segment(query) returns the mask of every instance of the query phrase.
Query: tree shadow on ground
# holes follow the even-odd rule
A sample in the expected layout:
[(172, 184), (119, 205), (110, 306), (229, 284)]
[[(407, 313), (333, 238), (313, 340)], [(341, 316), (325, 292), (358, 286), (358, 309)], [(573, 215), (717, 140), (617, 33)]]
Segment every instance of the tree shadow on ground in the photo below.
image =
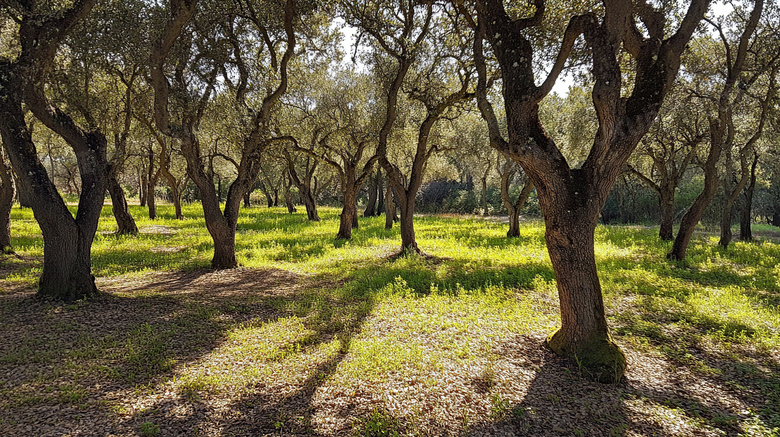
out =
[(704, 406), (692, 405), (684, 399), (670, 401), (670, 406), (682, 409), (727, 433), (746, 432), (753, 420), (776, 433), (780, 431), (780, 358), (776, 350), (767, 350), (754, 344), (753, 339), (759, 334), (753, 328), (734, 320), (722, 319), (710, 314), (680, 313), (674, 310), (659, 311), (649, 298), (630, 303), (624, 303), (622, 313), (617, 316), (616, 333), (653, 348), (656, 354), (674, 369), (679, 378), (672, 383), (694, 390), (703, 399), (707, 399), (707, 393), (711, 393), (711, 403), (718, 397), (722, 405)]
[[(145, 421), (153, 421), (166, 429), (189, 421), (175, 419), (182, 414), (166, 409), (169, 398), (166, 387), (172, 377), (199, 363), (223, 346), (235, 329), (246, 324), (258, 325), (269, 324), (294, 316), (302, 320), (309, 334), (280, 345), (280, 351), (292, 351), (292, 356), (338, 338), (347, 342), (374, 306), (371, 298), (336, 300), (316, 294), (317, 286), (294, 274), (279, 270), (236, 269), (216, 272), (204, 271), (157, 273), (152, 278), (138, 279), (123, 277), (99, 281), (100, 288), (109, 292), (98, 300), (65, 305), (36, 300), (32, 290), (0, 296), (0, 307), (7, 309), (0, 321), (0, 374), (4, 375), (0, 388), (0, 435), (20, 435), (31, 429), (38, 435), (54, 435), (88, 429), (97, 434), (137, 432)], [(343, 351), (318, 365), (311, 381), (302, 383), (303, 390), (311, 392), (313, 383), (332, 370), (343, 355)], [(201, 404), (195, 391), (180, 391), (174, 396), (187, 402), (176, 404), (176, 408), (197, 411), (200, 405), (208, 409), (212, 406)], [(280, 392), (271, 392), (281, 412), (295, 401)], [(170, 428), (175, 432), (190, 432), (185, 428)]]
[[(634, 435), (733, 435), (746, 433), (755, 420), (743, 408), (767, 410), (760, 397), (740, 398), (742, 402), (735, 403), (728, 399), (712, 398), (714, 393), (701, 375), (693, 375), (684, 368), (678, 370), (679, 362), (650, 357), (629, 350), (630, 366), (624, 381), (620, 384), (608, 385), (597, 383), (581, 376), (573, 364), (557, 357), (545, 347), (541, 339), (519, 337), (496, 347), (496, 352), (515, 366), (514, 373), (520, 378), (530, 379), (526, 385), (527, 389), (520, 402), (501, 401), (500, 394), (494, 395), (492, 415), (494, 420), (476, 424), (468, 428), (468, 435), (525, 435), (529, 436), (596, 435), (621, 436), (630, 432)], [(772, 417), (759, 413), (760, 419), (772, 428)], [(730, 396), (740, 397), (739, 391), (727, 390)], [(777, 405), (775, 397), (766, 399), (775, 403), (769, 405)], [(764, 376), (776, 384), (777, 378)]]

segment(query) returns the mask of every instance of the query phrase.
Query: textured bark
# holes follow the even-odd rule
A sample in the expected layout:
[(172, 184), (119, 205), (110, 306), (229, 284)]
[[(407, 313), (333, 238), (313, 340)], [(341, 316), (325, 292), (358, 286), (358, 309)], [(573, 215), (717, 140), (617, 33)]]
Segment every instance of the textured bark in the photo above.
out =
[(743, 241), (753, 241), (752, 230), (752, 209), (753, 199), (757, 177), (756, 173), (758, 161), (758, 154), (754, 153), (753, 161), (751, 165), (750, 176), (750, 180), (744, 191), (744, 203), (741, 210), (740, 225), (740, 239)]
[(15, 194), (15, 189), (10, 167), (6, 163), (4, 159), (2, 149), (0, 149), (0, 253), (12, 253), (10, 222), (10, 214), (12, 207)]
[(421, 252), (417, 244), (414, 226), (414, 197), (406, 195), (399, 198), (399, 222), (401, 237), (401, 249), (403, 253), (407, 253), (414, 252), (419, 253)]
[(369, 195), (366, 207), (363, 214), (364, 217), (371, 217), (375, 216), (379, 214), (379, 210), (377, 204), (378, 198), (380, 193), (382, 189), (381, 176), (381, 169), (377, 169), (376, 176), (372, 180), (368, 192)]
[(710, 143), (710, 147), (707, 159), (703, 168), (705, 176), (704, 187), (702, 191), (697, 197), (681, 219), (680, 225), (671, 250), (667, 258), (674, 260), (683, 260), (687, 253), (687, 249), (693, 235), (696, 226), (699, 222), (712, 198), (717, 190), (718, 179), (717, 172), (717, 165), (722, 149), (722, 138), (724, 133), (717, 121), (713, 120), (711, 123), (710, 132), (711, 136)]
[(22, 81), (14, 77), (14, 71), (5, 64), (0, 70), (0, 131), (11, 161), (19, 176), (20, 183), (29, 196), (30, 205), (43, 234), (44, 244), (44, 257), (42, 273), (39, 281), (38, 296), (67, 301), (93, 297), (98, 294), (91, 271), (90, 249), (100, 214), (105, 186), (106, 161), (105, 156), (105, 138), (95, 134), (88, 135), (91, 148), (96, 152), (91, 163), (94, 167), (85, 167), (82, 178), (85, 189), (81, 196), (77, 217), (73, 217), (48, 176), (44, 167), (38, 158), (35, 146), (25, 124), (21, 103), (21, 92), (14, 88)]
[(351, 239), (352, 234), (352, 230), (354, 227), (354, 221), (357, 216), (356, 203), (356, 192), (351, 187), (343, 192), (344, 198), (344, 203), (342, 211), (340, 215), (340, 226), (336, 238), (339, 239)]
[(593, 213), (581, 214), (575, 208), (568, 216), (569, 221), (565, 222), (554, 220), (548, 221), (545, 233), (548, 251), (555, 271), (559, 293), (562, 319), (561, 328), (549, 338), (548, 344), (558, 354), (575, 358), (586, 372), (590, 372), (598, 381), (609, 382), (619, 380), (625, 371), (626, 357), (611, 339), (604, 310), (602, 292), (597, 274), (594, 251), (594, 235), (595, 221), (590, 219)]
[(134, 235), (138, 233), (138, 228), (129, 210), (124, 191), (116, 178), (114, 171), (110, 171), (108, 177), (108, 190), (112, 200), (112, 212), (118, 227), (117, 234), (123, 235), (124, 234)]
[(659, 236), (661, 240), (667, 241), (671, 241), (674, 239), (673, 228), (674, 214), (675, 210), (674, 205), (674, 187), (669, 187), (672, 189), (662, 189), (668, 187), (663, 187), (659, 192), (660, 222)]
[(16, 192), (17, 200), (19, 204), (20, 208), (31, 208), (33, 203), (32, 197), (28, 190), (23, 186), (19, 177), (18, 177), (14, 171), (14, 183), (16, 187)]
[[(94, 4), (94, 0), (78, 0), (68, 8), (50, 16), (42, 16), (29, 10), (30, 5), (27, 1), (14, 6), (23, 9), (19, 26), (21, 53), (15, 61), (0, 60), (0, 133), (13, 168), (19, 177), (20, 189), (29, 195), (34, 215), (41, 229), (44, 241), (44, 262), (38, 290), (38, 296), (68, 301), (92, 297), (98, 293), (91, 271), (90, 250), (102, 209), (105, 192), (108, 167), (106, 154), (107, 144), (105, 136), (98, 131), (88, 131), (76, 124), (72, 118), (50, 103), (45, 94), (46, 80), (61, 42), (75, 25), (88, 14)], [(40, 161), (22, 110), (23, 98), (26, 105), (43, 124), (63, 138), (76, 155), (81, 179), (81, 189), (78, 210), (74, 219)]]
[[(594, 232), (598, 217), (610, 190), (634, 149), (649, 129), (676, 77), (681, 55), (708, 6), (707, 0), (694, 0), (673, 36), (666, 38), (663, 15), (656, 16), (657, 22), (647, 26), (647, 37), (636, 31), (634, 12), (631, 2), (604, 2), (605, 14), (600, 18), (593, 14), (572, 17), (564, 34), (560, 52), (541, 86), (535, 83), (534, 76), (538, 63), (526, 28), (540, 26), (545, 12), (545, 1), (536, 1), (534, 16), (516, 20), (510, 17), (501, 0), (478, 0), (474, 57), (479, 78), (477, 92), (479, 108), (488, 125), (491, 145), (520, 164), (535, 186), (546, 224), (546, 242), (555, 273), (561, 307), (561, 328), (548, 339), (548, 344), (556, 353), (577, 361), (584, 370), (602, 382), (616, 382), (621, 379), (626, 366), (626, 357), (610, 337), (594, 258)], [(565, 158), (545, 129), (539, 117), (539, 103), (551, 90), (581, 33), (591, 51), (592, 73), (594, 77), (592, 99), (599, 126), (587, 158), (580, 168), (570, 168)], [(501, 72), (508, 139), (504, 137), (487, 92), (487, 69), (482, 46), (485, 37), (490, 42)], [(635, 59), (636, 73), (630, 94), (623, 96), (624, 76), (619, 57), (624, 54)]]
[(397, 217), (395, 201), (392, 188), (388, 180), (386, 187), (385, 204), (385, 229), (389, 230), (393, 228), (393, 223), (398, 219)]
[[(261, 169), (261, 158), (269, 142), (268, 136), (272, 110), (288, 87), (288, 64), (295, 53), (296, 37), (293, 29), (297, 14), (294, 0), (287, 0), (284, 4), (283, 24), (286, 47), (280, 62), (276, 62), (275, 56), (271, 66), (279, 75), (279, 82), (262, 100), (259, 109), (254, 109), (249, 113), (251, 130), (245, 135), (241, 150), (240, 162), (233, 162), (237, 170), (236, 179), (230, 184), (223, 211), (220, 207), (221, 190), (215, 190), (213, 176), (206, 173), (198, 135), (198, 126), (215, 89), (219, 69), (215, 68), (210, 72), (201, 94), (196, 97), (181, 89), (176, 90), (180, 95), (190, 95), (187, 108), (180, 113), (178, 122), (172, 122), (168, 108), (172, 82), (165, 75), (165, 61), (185, 26), (191, 21), (195, 13), (197, 0), (181, 0), (171, 3), (170, 15), (150, 55), (150, 82), (154, 90), (154, 119), (156, 127), (165, 135), (178, 139), (181, 143), (182, 153), (187, 163), (187, 174), (199, 190), (207, 228), (214, 243), (214, 256), (211, 264), (213, 269), (229, 269), (237, 266), (235, 254), (235, 234), (242, 198), (252, 187)], [(237, 54), (234, 58), (239, 75), (239, 86), (235, 97), (238, 102), (246, 105), (245, 94), (248, 78), (247, 67), (239, 54), (239, 43), (231, 31), (225, 35)], [(272, 54), (278, 49), (270, 39), (265, 39), (266, 47)]]

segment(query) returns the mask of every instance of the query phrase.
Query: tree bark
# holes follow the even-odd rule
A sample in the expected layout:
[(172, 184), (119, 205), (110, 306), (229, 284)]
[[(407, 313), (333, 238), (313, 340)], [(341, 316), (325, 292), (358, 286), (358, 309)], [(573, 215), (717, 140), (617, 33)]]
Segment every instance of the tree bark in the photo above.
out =
[(394, 223), (397, 219), (395, 200), (392, 187), (388, 179), (386, 187), (385, 204), (385, 229), (388, 230), (392, 229)]
[(375, 178), (373, 178), (370, 186), (369, 187), (369, 195), (366, 207), (363, 214), (364, 217), (372, 217), (378, 215), (377, 202), (378, 198), (378, 194), (381, 190), (381, 168), (377, 170)]
[(312, 179), (318, 162), (315, 158), (311, 163), (307, 157), (304, 179), (300, 179), (295, 168), (295, 164), (288, 151), (285, 155), (288, 165), (288, 173), (290, 177), (290, 181), (298, 188), (302, 202), (303, 202), (307, 213), (307, 217), (309, 221), (320, 221), (312, 187)]
[(414, 226), (414, 196), (411, 196), (403, 192), (402, 195), (398, 196), (400, 213), (399, 216), (399, 223), (401, 235), (401, 249), (403, 253), (409, 253), (413, 252), (420, 253), (420, 250), (417, 244)]
[(749, 183), (744, 191), (744, 204), (741, 211), (740, 230), (740, 239), (743, 241), (753, 241), (751, 223), (752, 225), (752, 211), (753, 197), (755, 190), (755, 186), (757, 178), (756, 172), (758, 161), (758, 154), (754, 152), (753, 162), (751, 163), (750, 179)]
[(681, 222), (671, 250), (667, 258), (674, 260), (683, 260), (686, 255), (688, 246), (693, 235), (696, 226), (700, 220), (707, 206), (716, 192), (718, 180), (717, 173), (717, 163), (720, 157), (722, 146), (721, 142), (724, 134), (720, 124), (716, 120), (712, 120), (710, 124), (710, 149), (703, 169), (705, 174), (704, 188), (684, 215)]
[(133, 235), (138, 234), (138, 228), (129, 210), (124, 191), (116, 178), (115, 170), (111, 170), (108, 174), (108, 190), (112, 200), (112, 212), (118, 227), (117, 234), (122, 235), (128, 234)]
[(560, 300), (561, 316), (561, 328), (548, 338), (548, 344), (553, 351), (563, 356), (572, 357), (584, 371), (588, 372), (599, 381), (608, 382), (619, 380), (625, 371), (626, 357), (611, 338), (605, 314), (601, 288), (596, 269), (594, 249), (594, 230), (596, 222), (587, 214), (578, 214), (576, 210), (570, 209), (571, 213), (555, 211), (562, 216), (568, 216), (566, 221), (548, 220), (549, 214), (545, 214), (546, 218), (546, 239), (548, 251), (555, 271)]
[(148, 182), (145, 169), (141, 168), (140, 174), (138, 178), (139, 184), (139, 202), (141, 207), (146, 207), (147, 197), (147, 188)]
[(351, 239), (352, 234), (352, 230), (355, 226), (354, 220), (357, 216), (356, 203), (356, 192), (352, 187), (348, 187), (343, 191), (344, 199), (343, 208), (340, 217), (340, 224), (338, 233), (336, 237), (338, 239)]
[(26, 125), (22, 105), (21, 92), (18, 88), (23, 79), (16, 77), (16, 72), (5, 63), (0, 69), (0, 132), (13, 166), (19, 176), (20, 187), (28, 196), (36, 220), (40, 226), (44, 241), (44, 256), (43, 267), (38, 287), (38, 296), (46, 298), (68, 301), (94, 297), (98, 294), (91, 271), (90, 250), (100, 214), (106, 187), (107, 162), (105, 137), (97, 133), (86, 134), (83, 139), (88, 142), (90, 151), (85, 154), (90, 163), (83, 166), (81, 175), (83, 190), (81, 194), (77, 216), (73, 217), (51, 181), (37, 155), (36, 149)]
[[(507, 237), (512, 238), (519, 237), (520, 233), (519, 217), (521, 208), (527, 200), (531, 193), (534, 187), (532, 181), (528, 177), (516, 201), (512, 202), (509, 194), (510, 182), (516, 170), (504, 168), (505, 172), (500, 173), (501, 191), (502, 202), (508, 211), (509, 219), (509, 229), (507, 233)], [(508, 163), (505, 165), (513, 165)]]
[(671, 241), (674, 239), (673, 228), (674, 214), (675, 210), (674, 205), (674, 187), (663, 186), (658, 192), (659, 196), (660, 216), (660, 223), (659, 236), (661, 240), (667, 241)]
[(10, 215), (15, 194), (15, 190), (10, 167), (6, 165), (1, 148), (0, 148), (0, 253), (13, 253), (11, 242)]

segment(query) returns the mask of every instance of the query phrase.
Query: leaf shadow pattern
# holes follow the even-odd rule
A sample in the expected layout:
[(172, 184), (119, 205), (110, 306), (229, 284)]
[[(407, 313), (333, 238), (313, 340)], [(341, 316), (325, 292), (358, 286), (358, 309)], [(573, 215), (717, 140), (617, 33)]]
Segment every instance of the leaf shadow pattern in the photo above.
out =
[[(220, 387), (192, 387), (186, 385), (149, 402), (138, 414), (128, 415), (119, 426), (125, 429), (140, 429), (145, 422), (159, 423), (165, 434), (200, 432), (212, 435), (265, 435), (275, 433), (316, 435), (311, 425), (313, 412), (312, 399), (320, 386), (334, 374), (340, 362), (347, 356), (351, 339), (361, 328), (363, 321), (373, 311), (374, 299), (370, 293), (360, 297), (350, 296), (339, 297), (317, 293), (318, 285), (307, 284), (302, 291), (296, 287), (288, 293), (272, 292), (258, 303), (260, 307), (247, 312), (247, 326), (263, 326), (294, 318), (303, 324), (304, 335), (288, 334), (277, 346), (276, 352), (238, 368), (229, 389), (238, 392), (226, 399)], [(242, 373), (251, 373), (256, 369), (262, 369), (258, 377), (250, 378), (250, 385), (241, 387)], [(224, 309), (226, 298), (218, 293), (215, 298)], [(159, 281), (149, 285), (153, 288), (167, 281)], [(230, 306), (238, 304), (237, 299), (230, 299)], [(260, 319), (257, 314), (263, 311), (268, 313)], [(306, 363), (304, 368), (294, 366), (299, 363)], [(286, 365), (292, 366), (285, 375)], [(319, 284), (325, 288), (333, 284)], [(218, 346), (211, 351), (218, 353)], [(208, 360), (205, 354), (200, 358)]]
[[(205, 271), (159, 273), (143, 280), (127, 277), (101, 281), (100, 287), (109, 292), (101, 299), (69, 305), (56, 304), (35, 299), (32, 290), (0, 296), (0, 308), (6, 310), (0, 320), (0, 375), (0, 435), (58, 435), (88, 431), (96, 435), (136, 433), (146, 421), (161, 425), (165, 434), (198, 428), (198, 413), (213, 408), (195, 393), (169, 392), (170, 378), (189, 366), (196, 365), (225, 345), (234, 329), (245, 323), (260, 325), (295, 316), (302, 320), (311, 334), (290, 340), (285, 350), (309, 350), (338, 336), (345, 345), (373, 306), (369, 296), (359, 302), (323, 301), (311, 296), (311, 284), (302, 285), (307, 279), (283, 270), (236, 269), (217, 272)], [(323, 361), (311, 375), (311, 382), (304, 381), (299, 399), (311, 396), (317, 381), (333, 370), (345, 352), (341, 352)], [(302, 401), (274, 390), (269, 394), (279, 401), (279, 412)], [(191, 419), (184, 420), (182, 411), (191, 411)], [(209, 417), (209, 422), (224, 423), (220, 418)]]
[[(559, 358), (543, 345), (543, 339), (521, 336), (497, 346), (495, 352), (514, 366), (513, 372), (522, 381), (520, 385), (524, 388), (513, 393), (522, 397), (520, 402), (501, 401), (500, 389), (494, 394), (493, 419), (470, 426), (466, 433), (471, 436), (506, 435), (530, 436), (593, 435), (619, 436), (624, 435), (744, 435), (748, 432), (757, 417), (770, 424), (778, 419), (777, 412), (769, 413), (778, 394), (764, 400), (763, 396), (749, 396), (726, 385), (723, 379), (716, 381), (692, 372), (679, 362), (625, 348), (629, 359), (629, 367), (624, 381), (619, 384), (607, 385), (594, 382), (580, 374), (574, 364)], [(758, 385), (778, 387), (777, 376), (766, 375), (746, 383), (751, 386)], [(735, 364), (727, 361), (721, 361), (713, 364), (727, 367)]]

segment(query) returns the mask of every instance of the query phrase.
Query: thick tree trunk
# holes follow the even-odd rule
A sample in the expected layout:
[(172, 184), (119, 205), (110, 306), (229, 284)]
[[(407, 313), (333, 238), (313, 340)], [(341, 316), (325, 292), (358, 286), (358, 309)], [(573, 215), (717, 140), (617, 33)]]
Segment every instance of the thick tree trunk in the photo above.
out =
[(509, 211), (509, 228), (507, 232), (507, 237), (511, 238), (515, 238), (520, 236), (520, 230), (519, 232), (520, 227), (519, 220), (519, 209), (512, 207)]
[(559, 217), (568, 217), (565, 221), (547, 219), (546, 213), (546, 238), (548, 251), (554, 268), (559, 295), (561, 312), (561, 328), (548, 338), (548, 344), (557, 354), (572, 358), (587, 372), (601, 382), (614, 382), (622, 378), (626, 365), (626, 357), (611, 338), (605, 314), (601, 288), (597, 273), (594, 251), (594, 231), (596, 220), (585, 214), (579, 214), (573, 210), (568, 214), (564, 210), (554, 212)]
[(750, 180), (744, 191), (744, 204), (741, 211), (740, 228), (740, 239), (743, 241), (752, 241), (753, 239), (751, 226), (752, 222), (752, 209), (753, 197), (755, 190), (755, 186), (757, 178), (756, 172), (758, 160), (758, 155), (754, 153), (754, 158), (751, 167)]
[(723, 208), (721, 212), (719, 245), (725, 248), (728, 247), (733, 238), (732, 228), (733, 220), (733, 202), (729, 202), (728, 199), (724, 203)]
[(674, 188), (669, 189), (663, 189), (659, 190), (660, 224), (659, 236), (661, 240), (670, 241), (674, 239), (673, 231), (674, 209)]
[(395, 201), (392, 188), (389, 179), (387, 183), (385, 201), (385, 229), (389, 230), (392, 229), (394, 221), (397, 221), (396, 208)]
[(719, 122), (713, 120), (710, 125), (710, 148), (704, 167), (705, 178), (704, 183), (704, 187), (702, 191), (688, 210), (684, 215), (682, 219), (670, 253), (666, 257), (673, 260), (683, 260), (686, 255), (688, 246), (693, 235), (696, 226), (699, 222), (707, 206), (716, 192), (718, 183), (717, 169), (717, 165), (722, 149), (722, 143), (724, 131)]
[(399, 222), (401, 237), (401, 247), (402, 252), (407, 253), (414, 252), (419, 253), (421, 252), (417, 245), (414, 224), (414, 197), (406, 193), (402, 196), (399, 196), (399, 207), (400, 211)]
[(336, 239), (351, 239), (352, 234), (352, 230), (354, 226), (354, 218), (357, 217), (357, 213), (355, 199), (357, 193), (352, 189), (348, 189), (344, 191), (344, 203), (340, 218), (340, 224), (338, 233)]
[(108, 178), (108, 190), (112, 200), (112, 212), (117, 224), (117, 234), (123, 235), (124, 234), (136, 235), (139, 232), (137, 226), (129, 210), (124, 191), (116, 178), (115, 171), (109, 171)]
[(382, 189), (381, 178), (381, 167), (377, 171), (375, 178), (372, 179), (368, 190), (369, 194), (367, 205), (365, 210), (363, 214), (365, 218), (366, 217), (371, 217), (379, 214), (378, 213), (377, 204), (378, 196)]
[(42, 273), (39, 281), (38, 296), (46, 298), (69, 301), (93, 297), (98, 294), (91, 271), (90, 249), (96, 230), (102, 207), (106, 185), (107, 166), (105, 137), (98, 133), (87, 133), (81, 138), (89, 149), (80, 158), (82, 185), (78, 211), (75, 220), (68, 209), (39, 159), (22, 111), (20, 85), (24, 82), (16, 76), (16, 72), (6, 64), (0, 71), (0, 132), (11, 162), (19, 177), (20, 189), (29, 195), (34, 215), (40, 226), (44, 241), (44, 257)]
[(605, 175), (598, 185), (588, 180), (585, 170), (565, 170), (562, 174), (536, 175), (538, 179), (534, 180), (545, 220), (545, 240), (555, 275), (560, 302), (561, 318), (561, 328), (547, 339), (549, 347), (559, 355), (573, 359), (583, 371), (601, 382), (618, 382), (625, 372), (627, 360), (624, 354), (611, 338), (605, 312), (601, 288), (595, 261), (595, 227), (611, 186), (621, 166), (616, 166), (615, 173)]
[(15, 190), (10, 167), (7, 166), (2, 155), (2, 150), (0, 150), (0, 253), (12, 253), (10, 222), (10, 214), (12, 207), (15, 194)]
[(211, 264), (212, 268), (217, 269), (229, 269), (237, 267), (238, 265), (235, 253), (235, 238), (236, 230), (235, 225), (231, 226), (225, 219), (225, 217), (220, 213), (215, 217), (212, 210), (209, 221), (211, 224), (207, 226), (213, 240), (214, 248), (214, 255)]
[(156, 219), (156, 214), (155, 183), (153, 180), (150, 180), (147, 186), (147, 198), (148, 214), (149, 218), (153, 220)]
[(315, 221), (319, 222), (321, 220), (318, 214), (316, 203), (314, 199), (313, 195), (310, 189), (304, 189), (301, 196), (307, 213), (307, 217), (309, 221)]
[(33, 203), (32, 195), (25, 189), (18, 176), (13, 179), (15, 179), (16, 192), (17, 200), (19, 204), (20, 208), (31, 208)]

